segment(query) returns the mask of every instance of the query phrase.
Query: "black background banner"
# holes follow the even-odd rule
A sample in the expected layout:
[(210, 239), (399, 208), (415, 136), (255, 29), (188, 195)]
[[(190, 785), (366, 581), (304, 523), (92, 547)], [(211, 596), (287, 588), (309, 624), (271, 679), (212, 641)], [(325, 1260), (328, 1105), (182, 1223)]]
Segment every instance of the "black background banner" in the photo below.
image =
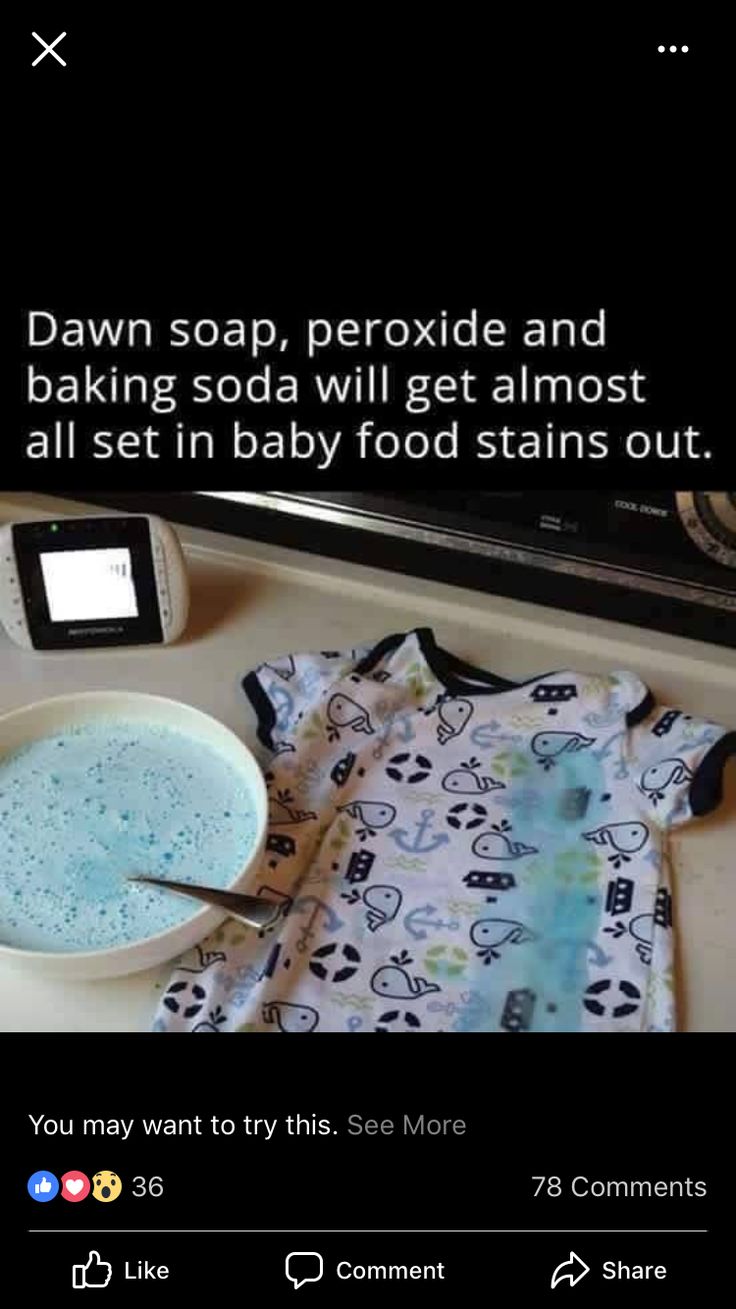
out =
[[(638, 13), (586, 18), (529, 15), (514, 33), (482, 10), (331, 12), (180, 12), (165, 5), (81, 6), (27, 8), (7, 36), (6, 87), (10, 94), (7, 223), (0, 482), (5, 490), (130, 493), (287, 485), (351, 489), (453, 486), (631, 488), (728, 486), (733, 463), (729, 347), (733, 325), (728, 290), (726, 103), (733, 54), (721, 31), (699, 32), (667, 16), (649, 28)], [(579, 1301), (701, 1292), (727, 1275), (733, 1165), (728, 1036), (542, 1038), (519, 1044), (484, 1038), (356, 1043), (326, 1036), (305, 1058), (291, 1043), (174, 1043), (143, 1035), (18, 1035), (2, 1034), (5, 1183), (9, 1202), (7, 1277), (20, 1274), (26, 1296), (75, 1304), (70, 1270), (94, 1249), (114, 1265), (111, 1305), (132, 1294), (180, 1303), (257, 1295), (275, 1305), (303, 1298), (403, 1301), (433, 1292), (425, 1281), (394, 1285), (337, 1281), (334, 1261), (448, 1263), (447, 1292), (468, 1297), (568, 1295), (569, 1285), (550, 1291), (550, 1271), (574, 1250), (592, 1269), (574, 1289)], [(323, 474), (276, 464), (115, 460), (29, 465), (23, 446), (30, 415), (23, 401), (23, 316), (34, 307), (66, 316), (216, 317), (265, 315), (428, 316), (471, 309), (511, 318), (608, 314), (610, 350), (546, 356), (548, 371), (647, 372), (652, 377), (652, 402), (635, 414), (636, 426), (703, 429), (711, 460), (546, 462), (343, 463)], [(27, 1117), (282, 1115), (290, 1112), (334, 1119), (339, 1135), (273, 1140), (35, 1138)], [(707, 1197), (642, 1201), (531, 1197), (533, 1175), (625, 1179), (705, 1179)], [(31, 1172), (118, 1168), (127, 1188), (116, 1204), (35, 1204), (25, 1191)], [(398, 1120), (406, 1113), (465, 1119), (465, 1137), (345, 1136), (349, 1113)], [(295, 1292), (283, 1275), (288, 1249), (324, 1251), (330, 1275)], [(600, 1262), (620, 1258), (668, 1265), (665, 1281), (603, 1281)], [(171, 1264), (171, 1281), (122, 1282), (122, 1263), (143, 1258)], [(629, 423), (630, 414), (586, 408), (565, 413), (564, 426)], [(131, 1178), (163, 1176), (164, 1196), (133, 1199)], [(141, 423), (141, 412), (99, 407), (100, 426)], [(41, 53), (32, 31), (61, 41), (65, 67)], [(233, 370), (233, 357), (206, 352), (201, 371)], [(563, 416), (535, 409), (522, 417), (532, 429)], [(506, 372), (520, 362), (505, 352), (489, 362)], [(284, 410), (258, 416), (283, 425)], [(177, 350), (177, 371), (195, 362)]]
[[(649, 1300), (718, 1276), (725, 1264), (732, 1187), (728, 1089), (716, 1073), (723, 1046), (717, 1038), (544, 1038), (523, 1042), (469, 1036), (415, 1041), (401, 1035), (377, 1052), (375, 1042), (328, 1036), (307, 1050), (299, 1042), (221, 1041), (192, 1049), (191, 1042), (120, 1034), (91, 1036), (4, 1037), (5, 1056), (17, 1072), (6, 1107), (10, 1157), (5, 1160), (15, 1230), (37, 1268), (38, 1290), (62, 1292), (72, 1264), (91, 1247), (115, 1264), (140, 1258), (169, 1263), (173, 1280), (166, 1293), (180, 1296), (210, 1286), (214, 1268), (222, 1288), (247, 1284), (280, 1302), (294, 1291), (285, 1280), (282, 1261), (289, 1250), (320, 1251), (329, 1265), (325, 1289), (337, 1296), (336, 1261), (446, 1263), (447, 1290), (479, 1292), (490, 1280), (503, 1293), (547, 1294), (552, 1269), (574, 1250), (593, 1270), (579, 1286), (581, 1299), (646, 1291)], [(45, 1169), (55, 1173), (109, 1169), (121, 1177), (124, 1191), (114, 1203), (36, 1203), (25, 1193), (29, 1175)], [(645, 1287), (602, 1278), (604, 1260), (665, 1265), (668, 1276)], [(377, 1292), (397, 1301), (428, 1294), (427, 1284), (372, 1286), (344, 1283), (341, 1292), (360, 1302)], [(145, 1136), (142, 1121), (198, 1119), (201, 1135)], [(72, 1136), (34, 1130), (30, 1115), (74, 1128)], [(111, 1119), (135, 1120), (129, 1139), (106, 1132)], [(212, 1134), (211, 1115), (235, 1128), (230, 1135)], [(270, 1142), (255, 1119), (279, 1120)], [(302, 1121), (299, 1134), (286, 1134), (288, 1116)], [(159, 1178), (163, 1194), (150, 1194), (147, 1182)], [(83, 1120), (96, 1119), (101, 1125), (83, 1135)]]
[[(335, 35), (327, 22), (293, 17), (275, 29), (262, 17), (202, 24), (127, 7), (91, 24), (72, 9), (64, 42), (65, 69), (48, 57), (32, 69), (39, 47), (24, 26), (17, 33), (15, 73), (24, 113), (14, 144), (14, 301), (7, 319), (10, 342), (1, 466), (5, 489), (176, 490), (281, 486), (344, 489), (414, 486), (707, 488), (727, 484), (733, 452), (724, 353), (730, 325), (722, 259), (723, 171), (718, 163), (726, 64), (718, 42), (678, 31), (660, 54), (661, 28), (535, 23), (531, 32), (485, 31), (470, 16), (440, 34), (433, 24), (365, 23), (341, 37), (339, 60), (330, 55)], [(473, 368), (480, 376), (477, 405), (443, 404), (427, 415), (409, 414), (399, 402), (318, 407), (305, 384), (297, 404), (193, 405), (187, 397), (192, 372), (245, 374), (253, 363), (236, 350), (34, 351), (33, 363), (49, 372), (140, 368), (181, 375), (183, 401), (175, 414), (156, 414), (141, 405), (26, 404), (25, 315), (36, 308), (66, 317), (216, 318), (266, 316), (282, 319), (292, 341), (303, 316), (434, 318), (477, 311), (512, 323), (514, 344), (501, 351), (327, 351), (316, 363), (323, 371), (389, 364), (402, 373)], [(647, 404), (489, 405), (486, 373), (517, 373), (522, 361), (544, 373), (646, 373)], [(329, 466), (291, 457), (231, 459), (233, 422), (251, 431), (339, 428), (344, 436)], [(520, 328), (525, 318), (587, 318), (607, 311), (608, 349), (518, 351)], [(93, 458), (87, 431), (143, 431), (148, 424), (159, 432), (155, 457)], [(540, 433), (540, 458), (475, 458), (475, 434), (504, 427)], [(396, 458), (359, 457), (355, 429), (367, 420), (400, 436)], [(213, 433), (212, 458), (176, 458), (175, 421)], [(77, 423), (75, 459), (27, 457), (28, 432), (41, 429), (65, 451), (70, 421)], [(609, 432), (607, 458), (580, 457), (574, 440), (558, 458), (560, 430)], [(457, 458), (433, 458), (437, 433), (457, 421)], [(630, 429), (647, 431), (652, 454), (629, 459), (621, 448)], [(290, 353), (261, 359), (306, 379), (306, 360)], [(404, 454), (404, 433), (419, 429), (427, 437), (427, 457)], [(56, 11), (40, 12), (34, 30), (60, 27)]]

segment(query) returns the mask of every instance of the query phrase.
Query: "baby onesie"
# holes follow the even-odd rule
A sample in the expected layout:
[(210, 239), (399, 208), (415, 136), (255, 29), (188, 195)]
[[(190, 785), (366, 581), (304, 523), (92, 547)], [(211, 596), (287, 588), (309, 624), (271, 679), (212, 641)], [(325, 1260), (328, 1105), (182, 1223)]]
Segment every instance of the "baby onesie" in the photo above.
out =
[(264, 862), (250, 890), (274, 901), (274, 921), (261, 933), (231, 921), (179, 963), (157, 1012), (157, 1031), (377, 1032), (668, 1031), (675, 1027), (672, 913), (668, 842), (673, 829), (718, 806), (725, 762), (736, 749), (736, 732), (657, 703), (648, 688), (630, 671), (593, 676), (563, 669), (515, 684), (441, 650), (430, 629), (417, 629), (347, 653), (291, 654), (260, 665), (242, 683), (257, 716), (259, 740), (268, 752), (269, 828)]

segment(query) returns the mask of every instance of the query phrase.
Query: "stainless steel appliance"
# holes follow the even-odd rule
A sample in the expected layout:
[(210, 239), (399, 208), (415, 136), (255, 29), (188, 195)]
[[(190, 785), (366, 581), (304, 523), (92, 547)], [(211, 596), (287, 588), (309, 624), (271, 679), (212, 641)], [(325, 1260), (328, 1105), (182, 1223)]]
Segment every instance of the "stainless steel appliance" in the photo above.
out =
[(736, 647), (736, 491), (687, 492), (583, 491), (429, 491), (397, 489), (383, 492), (214, 492), (117, 498), (117, 505), (162, 513), (174, 519), (526, 600)]

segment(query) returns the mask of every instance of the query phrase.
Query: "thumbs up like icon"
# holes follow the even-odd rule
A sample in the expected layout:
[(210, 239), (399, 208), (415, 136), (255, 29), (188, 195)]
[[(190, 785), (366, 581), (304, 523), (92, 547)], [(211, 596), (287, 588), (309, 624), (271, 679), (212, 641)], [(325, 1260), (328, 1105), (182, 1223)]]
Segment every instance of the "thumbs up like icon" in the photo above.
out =
[(27, 1183), (27, 1192), (33, 1201), (39, 1203), (47, 1203), (54, 1200), (59, 1191), (59, 1181), (53, 1172), (47, 1172), (43, 1170), (38, 1170), (29, 1177)]
[(110, 1263), (102, 1260), (97, 1250), (90, 1250), (86, 1264), (72, 1265), (72, 1281), (74, 1289), (100, 1288), (108, 1286), (112, 1275), (112, 1268)]

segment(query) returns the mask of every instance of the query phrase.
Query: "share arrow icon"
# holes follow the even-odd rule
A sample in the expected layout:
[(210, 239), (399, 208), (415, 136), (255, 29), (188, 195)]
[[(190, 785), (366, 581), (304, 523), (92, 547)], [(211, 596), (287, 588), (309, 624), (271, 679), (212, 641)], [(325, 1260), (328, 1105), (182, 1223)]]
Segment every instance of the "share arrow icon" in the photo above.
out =
[(571, 1288), (575, 1286), (590, 1270), (589, 1266), (574, 1252), (570, 1251), (569, 1259), (559, 1264), (554, 1270), (551, 1281), (551, 1290), (564, 1280), (569, 1280)]

